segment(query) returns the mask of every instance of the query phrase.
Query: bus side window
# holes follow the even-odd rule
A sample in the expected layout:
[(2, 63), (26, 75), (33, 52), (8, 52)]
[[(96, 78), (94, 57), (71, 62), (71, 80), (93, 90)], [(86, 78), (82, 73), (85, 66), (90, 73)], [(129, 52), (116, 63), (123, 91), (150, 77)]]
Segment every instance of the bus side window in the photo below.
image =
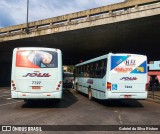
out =
[(80, 77), (81, 67), (78, 67), (77, 69), (78, 73), (77, 71), (78, 77)]
[(78, 74), (78, 67), (76, 67), (75, 70), (75, 75), (77, 78)]
[(85, 65), (82, 65), (81, 77), (85, 77)]
[(80, 66), (80, 77), (83, 77), (83, 66)]
[(89, 64), (87, 64), (86, 73), (86, 77), (90, 77), (89, 76), (90, 67)]
[(88, 72), (90, 78), (91, 76), (91, 63), (89, 63), (88, 66)]
[(87, 77), (87, 65), (84, 65), (84, 77)]
[(96, 78), (96, 62), (93, 62), (93, 78)]
[(90, 73), (90, 77), (93, 78), (94, 76), (94, 67), (93, 63), (89, 64), (91, 65)]
[(100, 78), (101, 76), (100, 61), (97, 61), (96, 63), (96, 67), (95, 71), (96, 75), (96, 78)]
[(78, 67), (76, 67), (75, 70), (75, 76), (78, 77)]
[(101, 69), (102, 67), (101, 73), (101, 77), (104, 77), (106, 73), (106, 67), (107, 67), (106, 63), (106, 59), (105, 59), (103, 60), (102, 61), (102, 65)]

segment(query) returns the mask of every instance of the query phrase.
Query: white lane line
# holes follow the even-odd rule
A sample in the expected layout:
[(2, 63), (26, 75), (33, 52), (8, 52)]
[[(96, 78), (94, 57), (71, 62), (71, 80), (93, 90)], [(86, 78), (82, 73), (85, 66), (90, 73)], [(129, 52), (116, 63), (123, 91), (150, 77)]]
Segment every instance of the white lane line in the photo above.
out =
[(122, 120), (120, 115), (118, 117), (121, 125), (122, 124), (123, 124)]
[(12, 104), (19, 102), (22, 102), (22, 99), (21, 101), (11, 102), (13, 103), (8, 103), (0, 105), (0, 107), (3, 106), (4, 106)]
[(11, 89), (0, 89), (0, 91), (9, 91)]
[(11, 98), (6, 98), (6, 100), (9, 100), (13, 98)]
[(5, 89), (0, 89), (0, 91), (8, 91)]
[(1, 95), (0, 97), (9, 96), (11, 95), (9, 94), (7, 95)]
[(2, 93), (10, 93), (12, 91), (5, 91)]
[(3, 92), (1, 93), (0, 94), (8, 94), (12, 92)]

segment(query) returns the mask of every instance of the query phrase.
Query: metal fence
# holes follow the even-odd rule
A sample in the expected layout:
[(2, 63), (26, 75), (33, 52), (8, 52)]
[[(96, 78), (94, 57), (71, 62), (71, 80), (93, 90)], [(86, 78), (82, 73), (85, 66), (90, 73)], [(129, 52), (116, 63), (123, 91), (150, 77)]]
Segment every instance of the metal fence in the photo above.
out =
[(156, 102), (160, 104), (160, 86), (157, 86), (153, 85), (153, 87), (150, 87), (148, 93), (148, 100), (150, 100)]

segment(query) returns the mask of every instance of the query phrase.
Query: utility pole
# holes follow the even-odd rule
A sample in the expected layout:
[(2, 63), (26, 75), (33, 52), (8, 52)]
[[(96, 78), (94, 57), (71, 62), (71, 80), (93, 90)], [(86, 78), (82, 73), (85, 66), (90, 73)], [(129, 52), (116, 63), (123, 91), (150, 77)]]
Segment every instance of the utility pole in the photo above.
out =
[(29, 25), (28, 21), (29, 9), (29, 0), (27, 0), (27, 13), (26, 26), (26, 32), (28, 35), (29, 31)]

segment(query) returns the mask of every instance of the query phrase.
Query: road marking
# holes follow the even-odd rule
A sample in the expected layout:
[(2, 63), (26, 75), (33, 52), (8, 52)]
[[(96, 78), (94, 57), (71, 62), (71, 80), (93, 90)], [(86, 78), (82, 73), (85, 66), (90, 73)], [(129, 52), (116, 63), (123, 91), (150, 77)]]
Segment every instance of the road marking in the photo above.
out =
[(1, 92), (0, 94), (8, 94), (12, 92), (10, 92), (4, 91), (6, 92)]
[(0, 105), (0, 107), (3, 106), (4, 106), (12, 104), (19, 102), (22, 102), (22, 99), (21, 101), (11, 102), (13, 103), (8, 103)]
[(0, 96), (0, 97), (9, 96), (11, 95), (9, 93), (8, 95), (4, 95)]
[(11, 98), (5, 98), (8, 100), (13, 99)]
[(5, 90), (9, 91), (10, 89), (11, 88), (6, 89), (8, 88), (2, 88), (4, 89), (0, 88), (0, 91), (7, 91)]
[(122, 120), (120, 115), (118, 117), (121, 125), (122, 124), (123, 124)]

